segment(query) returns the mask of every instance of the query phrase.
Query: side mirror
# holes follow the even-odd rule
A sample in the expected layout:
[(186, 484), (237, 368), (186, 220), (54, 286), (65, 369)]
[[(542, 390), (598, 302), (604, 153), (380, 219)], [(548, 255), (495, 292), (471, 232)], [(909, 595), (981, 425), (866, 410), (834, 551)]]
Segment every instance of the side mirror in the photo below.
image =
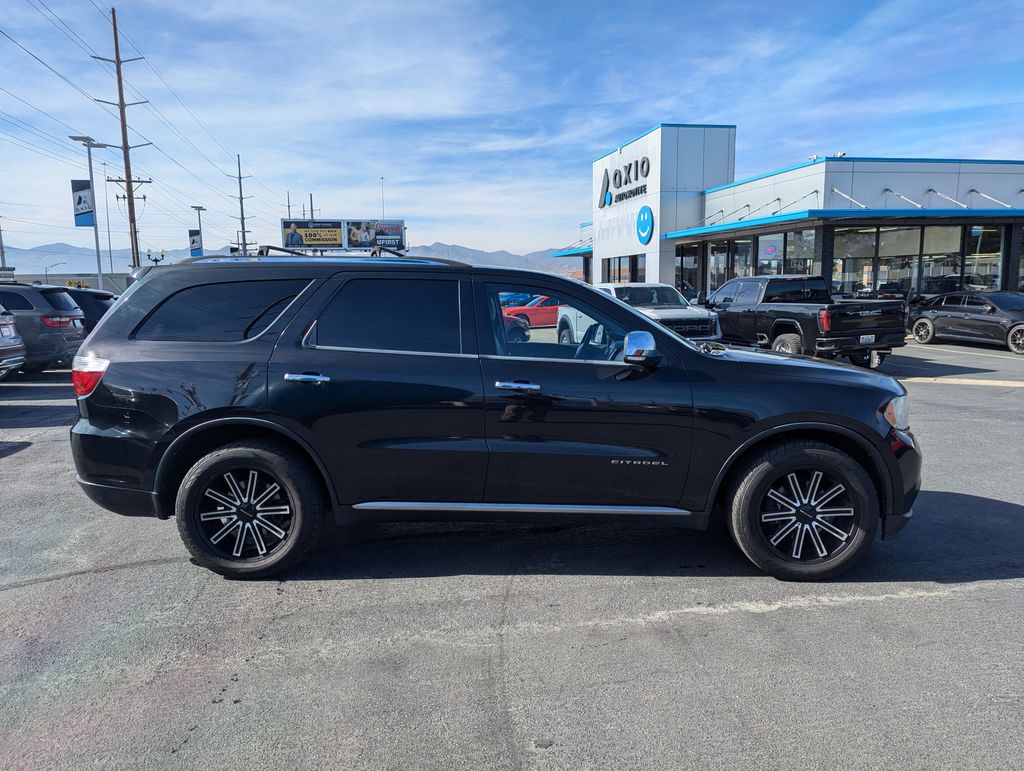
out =
[(657, 351), (653, 335), (646, 331), (631, 331), (625, 336), (623, 359), (625, 363), (653, 368), (660, 362), (661, 356)]
[(997, 309), (992, 305), (987, 305), (985, 309), (987, 314), (993, 314), (995, 313)]
[(695, 301), (698, 305), (707, 305), (707, 294), (702, 290), (697, 292), (696, 296)]

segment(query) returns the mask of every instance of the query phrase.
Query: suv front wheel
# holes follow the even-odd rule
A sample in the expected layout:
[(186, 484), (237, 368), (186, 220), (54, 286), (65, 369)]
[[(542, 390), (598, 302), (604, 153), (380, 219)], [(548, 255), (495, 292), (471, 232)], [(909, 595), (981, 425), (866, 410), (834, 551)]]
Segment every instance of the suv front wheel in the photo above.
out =
[(862, 466), (850, 456), (827, 444), (811, 441), (794, 441), (774, 446), (759, 453), (740, 470), (731, 505), (730, 528), (733, 538), (747, 557), (764, 571), (778, 578), (796, 580), (826, 579), (844, 572), (862, 559), (873, 542), (880, 516), (877, 494), (873, 482)]
[(294, 565), (317, 539), (325, 516), (325, 502), (317, 472), (306, 459), (286, 448), (270, 442), (242, 441), (226, 445), (202, 457), (183, 478), (176, 500), (175, 511), (179, 532), (185, 545), (196, 561), (211, 570), (231, 578), (260, 578), (272, 575)]

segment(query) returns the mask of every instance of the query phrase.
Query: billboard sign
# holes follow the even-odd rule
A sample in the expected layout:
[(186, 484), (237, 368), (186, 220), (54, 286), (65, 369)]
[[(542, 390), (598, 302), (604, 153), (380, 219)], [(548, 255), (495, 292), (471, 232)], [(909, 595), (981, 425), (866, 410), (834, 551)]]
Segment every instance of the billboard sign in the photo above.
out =
[(71, 180), (73, 198), (74, 226), (94, 227), (95, 223), (95, 214), (93, 200), (93, 192), (89, 180)]
[(287, 248), (302, 249), (337, 249), (344, 248), (343, 236), (344, 232), (344, 223), (340, 220), (316, 220), (284, 219), (282, 223), (282, 245)]
[(203, 255), (203, 249), (201, 231), (197, 229), (191, 229), (188, 231), (189, 239), (189, 243), (190, 255), (194, 257), (201, 256)]
[(385, 220), (371, 219), (353, 220), (313, 220), (283, 219), (282, 224), (282, 245), (287, 248), (300, 249), (371, 249), (375, 247), (385, 247), (396, 250), (405, 250), (405, 220)]
[(405, 225), (404, 220), (346, 220), (346, 236), (348, 249), (364, 248), (385, 247), (396, 250), (405, 250)]

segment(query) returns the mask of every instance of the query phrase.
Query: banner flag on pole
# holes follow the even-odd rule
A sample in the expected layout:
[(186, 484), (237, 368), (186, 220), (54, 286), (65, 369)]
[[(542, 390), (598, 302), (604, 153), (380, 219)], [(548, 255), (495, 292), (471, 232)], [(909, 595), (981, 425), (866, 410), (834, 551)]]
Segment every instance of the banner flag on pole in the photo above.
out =
[(92, 187), (89, 180), (71, 180), (73, 198), (74, 226), (92, 227), (95, 225), (95, 212)]

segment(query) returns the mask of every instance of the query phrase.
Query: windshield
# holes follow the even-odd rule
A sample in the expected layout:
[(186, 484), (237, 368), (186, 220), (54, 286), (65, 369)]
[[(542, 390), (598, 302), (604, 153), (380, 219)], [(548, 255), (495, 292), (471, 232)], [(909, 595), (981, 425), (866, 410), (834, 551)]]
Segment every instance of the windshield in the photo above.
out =
[(617, 287), (617, 296), (624, 302), (634, 307), (689, 306), (688, 302), (675, 288), (665, 285), (659, 286), (625, 287)]
[(1024, 311), (1024, 293), (1012, 292), (989, 293), (988, 297), (1001, 309), (1007, 311)]

